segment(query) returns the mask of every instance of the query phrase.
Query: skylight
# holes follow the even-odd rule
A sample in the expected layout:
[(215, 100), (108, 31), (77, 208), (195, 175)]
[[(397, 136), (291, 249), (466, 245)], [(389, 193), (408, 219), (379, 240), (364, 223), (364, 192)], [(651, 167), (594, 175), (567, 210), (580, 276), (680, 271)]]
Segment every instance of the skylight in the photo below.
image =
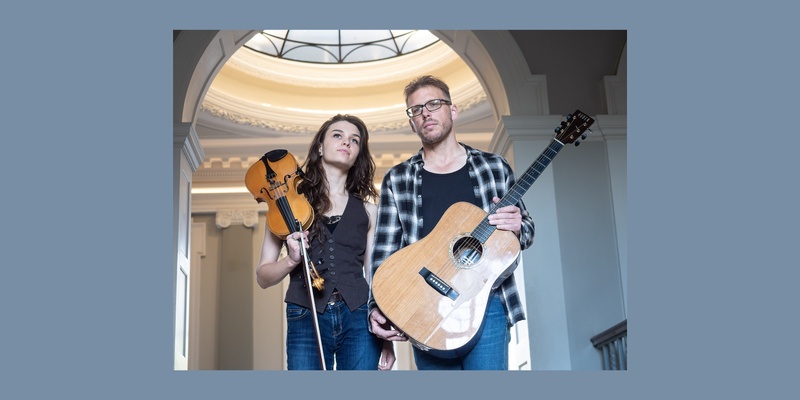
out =
[(423, 30), (264, 30), (247, 42), (245, 47), (269, 56), (301, 62), (326, 64), (362, 63), (393, 58), (418, 51), (436, 43), (439, 39), (429, 31)]

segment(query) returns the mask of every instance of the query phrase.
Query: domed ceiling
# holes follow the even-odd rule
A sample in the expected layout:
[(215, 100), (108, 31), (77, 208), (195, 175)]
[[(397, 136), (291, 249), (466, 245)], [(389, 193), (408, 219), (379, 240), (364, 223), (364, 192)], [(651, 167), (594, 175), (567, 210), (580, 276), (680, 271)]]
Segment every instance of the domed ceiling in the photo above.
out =
[(364, 120), (370, 131), (370, 148), (377, 166), (375, 178), (377, 185), (388, 168), (418, 152), (420, 145), (417, 136), (409, 129), (402, 92), (408, 81), (419, 75), (430, 74), (441, 78), (449, 84), (454, 103), (459, 107), (459, 120), (455, 123), (459, 138), (481, 147), (487, 146), (495, 127), (494, 119), (480, 83), (467, 65), (443, 42), (437, 41), (431, 45), (412, 53), (377, 61), (333, 64), (301, 62), (273, 57), (243, 46), (229, 59), (216, 76), (205, 96), (196, 127), (199, 140), (205, 154), (203, 165), (195, 173), (193, 179), (193, 194), (247, 193), (243, 183), (244, 172), (267, 151), (278, 148), (288, 149), (302, 164), (312, 137), (324, 121), (338, 113), (354, 114)]

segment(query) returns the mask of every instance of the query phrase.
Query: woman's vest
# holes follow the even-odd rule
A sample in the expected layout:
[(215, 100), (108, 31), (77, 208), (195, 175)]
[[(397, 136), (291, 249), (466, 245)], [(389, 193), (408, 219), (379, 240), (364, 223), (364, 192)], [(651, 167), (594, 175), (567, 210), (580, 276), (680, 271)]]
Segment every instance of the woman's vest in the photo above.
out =
[[(338, 290), (351, 312), (368, 301), (369, 293), (369, 286), (363, 274), (363, 263), (366, 250), (367, 234), (369, 227), (369, 220), (363, 202), (351, 194), (341, 219), (332, 233), (326, 228), (321, 229), (322, 242), (317, 236), (309, 239), (310, 248), (308, 254), (324, 281), (324, 291), (313, 290), (317, 313), (323, 313), (334, 289)], [(284, 301), (299, 305), (306, 308), (310, 307), (303, 270), (306, 267), (301, 263), (291, 272), (289, 287)]]

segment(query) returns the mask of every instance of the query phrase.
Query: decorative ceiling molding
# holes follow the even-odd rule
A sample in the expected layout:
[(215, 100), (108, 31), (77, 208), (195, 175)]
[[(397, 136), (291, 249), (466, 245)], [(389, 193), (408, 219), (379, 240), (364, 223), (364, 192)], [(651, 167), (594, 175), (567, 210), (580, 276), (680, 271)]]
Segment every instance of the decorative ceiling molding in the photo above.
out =
[[(290, 124), (270, 121), (263, 118), (257, 118), (245, 115), (227, 108), (221, 107), (210, 100), (208, 94), (202, 106), (202, 111), (207, 113), (214, 117), (220, 118), (238, 124), (262, 128), (289, 134), (313, 134), (318, 129), (308, 125), (301, 125), (296, 119)], [(319, 119), (314, 120), (319, 122)]]
[[(238, 124), (266, 129), (291, 134), (315, 134), (321, 122), (330, 117), (336, 111), (327, 111), (316, 114), (283, 111), (272, 108), (264, 108), (258, 112), (254, 110), (240, 111), (247, 106), (224, 94), (209, 89), (201, 110), (214, 117)], [(367, 122), (371, 133), (392, 132), (400, 129), (404, 129), (409, 125), (405, 117), (397, 118), (398, 110), (392, 110), (369, 113), (363, 113), (349, 112), (358, 115)], [(460, 113), (467, 113), (488, 99), (476, 79), (471, 86), (458, 88), (463, 95), (454, 98), (454, 102), (458, 107)]]

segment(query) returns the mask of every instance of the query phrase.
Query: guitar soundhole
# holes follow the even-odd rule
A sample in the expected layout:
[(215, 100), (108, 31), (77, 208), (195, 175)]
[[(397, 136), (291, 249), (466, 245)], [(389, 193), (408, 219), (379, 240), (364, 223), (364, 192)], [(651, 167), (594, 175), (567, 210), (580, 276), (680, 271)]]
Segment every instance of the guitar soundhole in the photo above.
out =
[(468, 268), (472, 267), (480, 261), (483, 252), (483, 248), (480, 241), (470, 236), (463, 236), (456, 239), (452, 242), (451, 252), (451, 256), (454, 262), (461, 267)]

